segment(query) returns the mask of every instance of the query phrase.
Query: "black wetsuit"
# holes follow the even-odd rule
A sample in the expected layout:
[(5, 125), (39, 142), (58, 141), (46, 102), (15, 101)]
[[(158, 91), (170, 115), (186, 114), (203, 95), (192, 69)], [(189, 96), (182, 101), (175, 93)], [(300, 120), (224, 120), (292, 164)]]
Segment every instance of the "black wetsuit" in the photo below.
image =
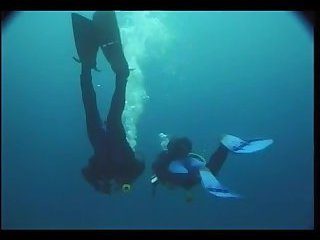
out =
[(126, 170), (124, 167), (135, 161), (135, 155), (126, 138), (126, 134), (122, 123), (121, 118), (125, 103), (125, 81), (117, 81), (114, 93), (112, 98), (109, 112), (105, 124), (101, 121), (97, 107), (96, 96), (92, 83), (91, 73), (81, 73), (81, 83), (82, 97), (85, 110), (88, 137), (94, 149), (95, 158), (90, 162), (96, 171), (110, 178), (123, 179), (126, 177), (121, 174), (125, 174)]
[[(200, 183), (200, 177), (198, 173), (195, 168), (190, 168), (189, 166), (185, 166), (188, 171), (188, 174), (175, 174), (170, 172), (168, 168), (169, 168), (170, 163), (176, 159), (169, 154), (168, 151), (162, 151), (158, 156), (156, 160), (153, 162), (152, 167), (153, 171), (159, 180), (158, 183), (167, 184), (174, 186), (180, 186), (186, 189), (193, 187), (195, 185)], [(221, 144), (218, 148), (211, 156), (206, 166), (216, 177), (218, 175), (227, 157), (229, 150)]]
[[(82, 173), (86, 180), (98, 190), (107, 193), (111, 192), (112, 181), (120, 185), (132, 183), (144, 170), (144, 163), (137, 159), (133, 150), (130, 146), (126, 138), (126, 133), (122, 121), (122, 115), (125, 105), (125, 100), (127, 79), (129, 75), (129, 68), (123, 51), (119, 29), (114, 11), (98, 11), (93, 14), (92, 20), (84, 17), (76, 13), (71, 14), (72, 23), (76, 49), (78, 53), (79, 59), (73, 57), (77, 62), (81, 63), (82, 67), (80, 78), (82, 96), (85, 112), (88, 137), (91, 144), (94, 150), (94, 154), (89, 160), (88, 166), (82, 168)], [(97, 70), (96, 63), (97, 52), (100, 47), (115, 74), (115, 89), (113, 94), (109, 111), (106, 121), (102, 122), (97, 108), (96, 95), (92, 82), (91, 69)]]
[(80, 77), (83, 103), (85, 111), (88, 137), (94, 149), (94, 155), (90, 158), (88, 166), (90, 174), (84, 174), (88, 181), (95, 186), (99, 180), (106, 181), (114, 180), (119, 184), (129, 183), (135, 179), (142, 171), (145, 165), (135, 158), (135, 154), (128, 142), (126, 138), (126, 133), (121, 119), (125, 104), (125, 98), (127, 79), (129, 72), (128, 65), (123, 53), (121, 43), (117, 43), (109, 46), (101, 47), (116, 75), (115, 88), (112, 98), (107, 120), (104, 122), (101, 121), (96, 102), (96, 95), (92, 83), (91, 68), (82, 65), (82, 72)]

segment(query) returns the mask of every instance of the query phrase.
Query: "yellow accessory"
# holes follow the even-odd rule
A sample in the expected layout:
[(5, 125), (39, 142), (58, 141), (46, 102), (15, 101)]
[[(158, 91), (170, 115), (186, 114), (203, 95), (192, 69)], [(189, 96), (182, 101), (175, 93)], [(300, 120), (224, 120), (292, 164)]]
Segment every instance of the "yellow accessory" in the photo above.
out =
[(123, 184), (122, 187), (122, 191), (125, 193), (129, 192), (131, 189), (131, 185), (129, 184)]

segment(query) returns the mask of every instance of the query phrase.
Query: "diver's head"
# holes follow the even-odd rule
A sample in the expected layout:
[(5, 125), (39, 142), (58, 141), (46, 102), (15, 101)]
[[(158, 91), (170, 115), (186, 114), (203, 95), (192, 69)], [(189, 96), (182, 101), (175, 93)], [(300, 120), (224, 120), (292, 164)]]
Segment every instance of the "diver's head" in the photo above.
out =
[(188, 156), (188, 155), (192, 150), (192, 143), (187, 137), (184, 137), (180, 138), (171, 138), (167, 146), (168, 152), (171, 155), (177, 158), (183, 158)]
[(132, 183), (137, 180), (137, 179), (143, 172), (145, 168), (145, 162), (137, 159), (136, 159), (133, 161), (127, 162), (126, 164), (121, 167), (122, 168), (121, 172), (122, 173), (115, 177), (116, 179), (117, 177), (117, 181), (122, 187), (125, 186), (131, 186)]
[(111, 184), (110, 179), (108, 179), (104, 174), (103, 176), (99, 170), (98, 169), (96, 165), (95, 167), (95, 162), (96, 156), (92, 156), (89, 160), (89, 162), (88, 166), (84, 167), (82, 170), (82, 174), (86, 181), (91, 185), (98, 191), (102, 193), (109, 194), (111, 193)]

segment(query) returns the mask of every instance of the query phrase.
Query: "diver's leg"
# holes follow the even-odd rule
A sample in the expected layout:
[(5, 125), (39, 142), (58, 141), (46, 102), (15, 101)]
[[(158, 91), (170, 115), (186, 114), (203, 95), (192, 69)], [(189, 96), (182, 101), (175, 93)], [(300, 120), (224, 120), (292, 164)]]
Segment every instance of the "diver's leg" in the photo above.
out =
[(89, 139), (96, 152), (102, 143), (102, 139), (104, 134), (104, 130), (102, 128), (101, 121), (97, 107), (96, 98), (96, 94), (92, 84), (91, 67), (82, 64), (82, 71), (80, 76), (80, 80), (82, 93), (82, 98), (84, 106), (86, 118), (87, 131)]
[(227, 157), (229, 151), (224, 145), (220, 144), (220, 145), (216, 151), (212, 154), (209, 161), (206, 165), (209, 168), (213, 175), (217, 176), (219, 173)]
[(122, 115), (125, 105), (125, 99), (126, 89), (127, 79), (122, 77), (119, 77), (117, 74), (116, 78), (115, 89), (113, 94), (109, 111), (107, 118), (107, 129), (113, 137), (116, 137), (117, 139), (126, 140), (126, 135), (123, 124), (122, 123)]
[(115, 90), (112, 98), (110, 107), (106, 122), (108, 135), (119, 149), (123, 149), (123, 143), (128, 148), (128, 143), (126, 139), (126, 135), (122, 121), (122, 115), (125, 105), (125, 98), (127, 79), (129, 75), (129, 67), (123, 51), (121, 40), (120, 32), (117, 21), (115, 11), (96, 11), (93, 16), (93, 24), (96, 26), (98, 39), (99, 44), (104, 55), (116, 76)]

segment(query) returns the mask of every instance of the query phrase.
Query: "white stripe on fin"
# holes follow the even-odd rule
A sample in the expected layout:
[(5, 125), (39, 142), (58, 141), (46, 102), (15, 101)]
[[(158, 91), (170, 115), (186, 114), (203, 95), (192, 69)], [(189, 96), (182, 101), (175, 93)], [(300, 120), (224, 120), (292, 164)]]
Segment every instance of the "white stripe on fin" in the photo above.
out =
[(236, 153), (250, 153), (259, 151), (264, 149), (273, 143), (273, 140), (271, 139), (264, 139), (260, 140), (251, 140), (247, 141), (248, 143), (248, 144), (240, 148), (235, 150)]
[(227, 188), (223, 187), (213, 174), (207, 169), (203, 169), (205, 170), (200, 170), (201, 181), (202, 185), (209, 193), (214, 195), (218, 197), (229, 198), (231, 197), (236, 198), (241, 197), (237, 194), (231, 193)]
[(226, 135), (222, 138), (221, 143), (225, 146), (231, 151), (235, 153), (251, 153), (259, 151), (264, 149), (273, 143), (273, 139), (261, 139), (243, 140), (237, 137), (230, 135)]

